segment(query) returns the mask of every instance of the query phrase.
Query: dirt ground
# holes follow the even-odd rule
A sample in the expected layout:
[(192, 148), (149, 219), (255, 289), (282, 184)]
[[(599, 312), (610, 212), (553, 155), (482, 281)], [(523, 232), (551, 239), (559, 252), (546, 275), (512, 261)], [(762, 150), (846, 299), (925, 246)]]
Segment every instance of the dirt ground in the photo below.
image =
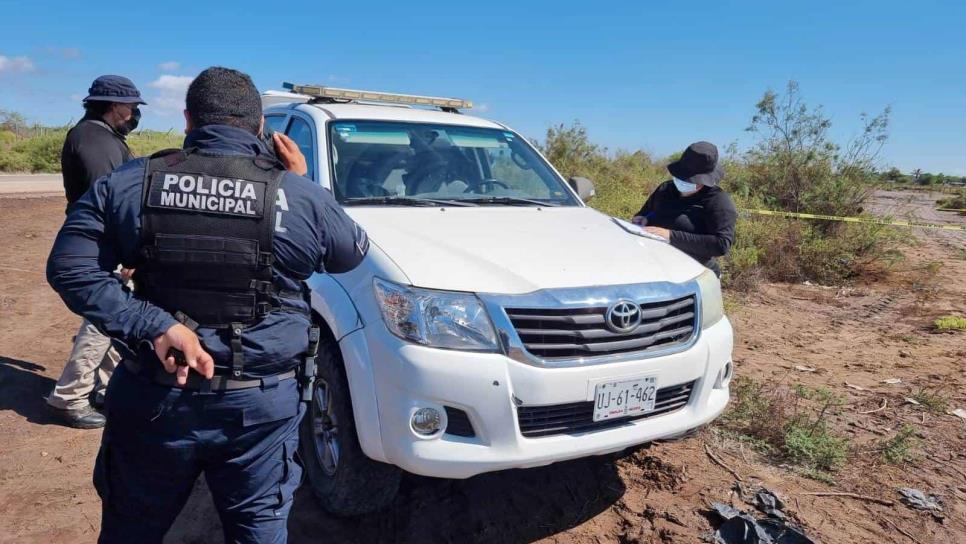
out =
[[(731, 315), (736, 331), (736, 373), (762, 380), (825, 386), (846, 397), (848, 404), (832, 420), (835, 427), (849, 434), (855, 449), (849, 464), (834, 476), (834, 485), (802, 477), (791, 467), (777, 465), (713, 427), (688, 440), (651, 445), (624, 456), (585, 459), (536, 469), (489, 474), (459, 482), (407, 476), (395, 504), (386, 512), (354, 520), (336, 519), (320, 511), (305, 488), (299, 492), (290, 522), (291, 542), (526, 542), (567, 543), (700, 542), (714, 529), (707, 509), (713, 500), (740, 506), (735, 476), (709, 459), (708, 449), (739, 476), (745, 489), (762, 485), (784, 497), (789, 515), (815, 540), (826, 543), (867, 542), (966, 543), (966, 422), (954, 416), (926, 410), (903, 400), (923, 388), (942, 391), (952, 408), (966, 408), (966, 333), (934, 333), (930, 324), (939, 315), (966, 312), (966, 233), (919, 230), (905, 231), (912, 243), (903, 249), (906, 258), (886, 280), (867, 285), (839, 286), (764, 284), (757, 293), (739, 301)], [(70, 314), (45, 282), (42, 268), (53, 237), (63, 218), (63, 199), (16, 197), (0, 198), (0, 414), (0, 543), (94, 542), (101, 508), (89, 479), (101, 432), (69, 429), (53, 424), (45, 414), (43, 400), (59, 375), (80, 318)], [(218, 542), (221, 536), (207, 495), (199, 488), (168, 540), (173, 543)], [(966, 217), (932, 210), (933, 194), (878, 193), (872, 209), (892, 215), (913, 215), (930, 221), (966, 223)], [(915, 427), (919, 443), (916, 460), (898, 465), (884, 463), (874, 447), (905, 423)], [(896, 487), (916, 487), (941, 498), (946, 506), (943, 521), (899, 503)], [(815, 491), (850, 492), (895, 502), (890, 506), (847, 497), (805, 495)]]

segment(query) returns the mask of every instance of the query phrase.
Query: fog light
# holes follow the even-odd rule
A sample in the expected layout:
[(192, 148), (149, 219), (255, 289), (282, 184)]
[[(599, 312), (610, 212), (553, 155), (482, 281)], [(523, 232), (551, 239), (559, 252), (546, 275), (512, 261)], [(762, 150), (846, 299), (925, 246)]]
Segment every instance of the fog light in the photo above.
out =
[(439, 431), (441, 427), (441, 415), (435, 408), (421, 408), (412, 415), (411, 422), (413, 430), (422, 435), (432, 435)]
[(727, 361), (719, 372), (717, 379), (716, 378), (715, 388), (722, 389), (727, 387), (730, 383), (733, 373), (733, 365), (731, 361)]

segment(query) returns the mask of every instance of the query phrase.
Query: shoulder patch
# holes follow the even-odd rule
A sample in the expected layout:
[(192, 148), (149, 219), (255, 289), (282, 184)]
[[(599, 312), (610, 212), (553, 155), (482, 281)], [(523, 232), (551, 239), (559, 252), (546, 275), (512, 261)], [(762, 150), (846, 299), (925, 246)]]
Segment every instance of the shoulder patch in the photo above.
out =
[(218, 214), (254, 218), (263, 218), (265, 209), (266, 182), (216, 177), (196, 173), (154, 172), (151, 177), (147, 202), (148, 207), (194, 212)]

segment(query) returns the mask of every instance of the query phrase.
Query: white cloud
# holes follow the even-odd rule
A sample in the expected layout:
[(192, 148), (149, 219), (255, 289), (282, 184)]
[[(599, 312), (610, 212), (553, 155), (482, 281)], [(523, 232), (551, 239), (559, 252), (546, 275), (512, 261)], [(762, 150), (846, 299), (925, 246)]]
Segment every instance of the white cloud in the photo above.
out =
[(489, 104), (485, 103), (481, 103), (479, 104), (475, 104), (473, 110), (480, 113), (484, 113), (489, 112), (490, 108)]
[(165, 74), (149, 84), (150, 87), (159, 89), (163, 92), (172, 92), (185, 93), (191, 82), (194, 78), (190, 76), (178, 76)]
[(158, 114), (164, 116), (172, 115), (182, 111), (185, 105), (184, 98), (189, 85), (194, 78), (190, 76), (181, 76), (165, 74), (150, 83), (149, 87), (159, 90), (157, 95), (149, 100), (149, 106)]
[(158, 67), (161, 71), (166, 72), (173, 72), (179, 70), (181, 66), (179, 62), (175, 61), (167, 61), (159, 64)]
[(77, 59), (81, 57), (81, 52), (78, 48), (72, 47), (63, 48), (59, 47), (47, 47), (45, 51), (49, 54), (59, 56), (65, 59), (70, 60)]
[(21, 73), (33, 71), (35, 67), (32, 61), (27, 56), (9, 57), (0, 54), (0, 73), (6, 72), (15, 73)]

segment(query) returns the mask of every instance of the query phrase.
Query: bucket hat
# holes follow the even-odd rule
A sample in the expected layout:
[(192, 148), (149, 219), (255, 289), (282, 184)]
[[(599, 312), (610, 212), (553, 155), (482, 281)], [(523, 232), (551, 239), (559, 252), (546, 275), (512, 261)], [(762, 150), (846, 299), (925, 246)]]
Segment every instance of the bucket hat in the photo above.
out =
[(89, 90), (89, 95), (82, 101), (100, 101), (117, 102), (133, 104), (147, 104), (141, 97), (140, 92), (131, 80), (125, 77), (116, 75), (103, 75), (94, 80)]
[(667, 169), (671, 175), (683, 181), (709, 186), (716, 186), (724, 176), (724, 171), (718, 163), (719, 156), (716, 146), (708, 142), (700, 141), (688, 146), (679, 159), (669, 164)]

